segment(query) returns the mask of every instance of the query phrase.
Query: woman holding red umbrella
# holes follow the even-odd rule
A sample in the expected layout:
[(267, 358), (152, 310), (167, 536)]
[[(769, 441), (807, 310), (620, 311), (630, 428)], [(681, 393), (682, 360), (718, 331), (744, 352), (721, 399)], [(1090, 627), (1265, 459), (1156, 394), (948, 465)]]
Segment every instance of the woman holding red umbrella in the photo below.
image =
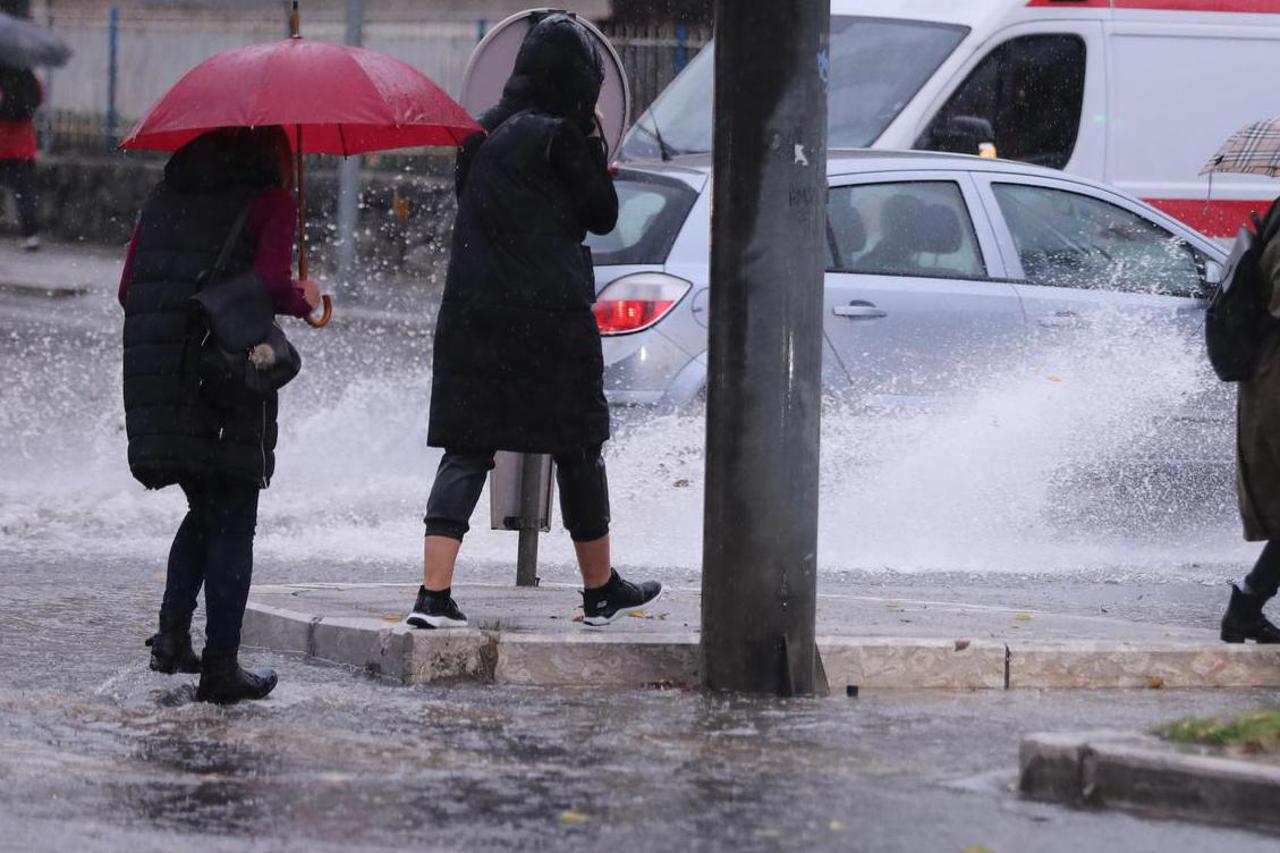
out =
[[(124, 400), (131, 472), (146, 487), (156, 489), (178, 484), (190, 505), (170, 551), (158, 633), (149, 640), (152, 670), (201, 673), (197, 700), (224, 703), (265, 697), (277, 684), (274, 671), (247, 672), (238, 665), (240, 633), (251, 576), (259, 491), (268, 486), (274, 469), (277, 405), (276, 391), (259, 394), (238, 387), (229, 395), (211, 396), (193, 365), (207, 332), (190, 321), (191, 299), (205, 287), (211, 271), (222, 264), (219, 281), (252, 271), (268, 293), (276, 314), (305, 317), (321, 302), (318, 290), (311, 281), (295, 282), (290, 275), (295, 219), (290, 184), (290, 144), (281, 127), (221, 129), (204, 134), (177, 151), (165, 167), (164, 176), (141, 213), (129, 250), (118, 294), (124, 310)], [(192, 649), (190, 625), (201, 585), (205, 590), (207, 625), (203, 661)]]

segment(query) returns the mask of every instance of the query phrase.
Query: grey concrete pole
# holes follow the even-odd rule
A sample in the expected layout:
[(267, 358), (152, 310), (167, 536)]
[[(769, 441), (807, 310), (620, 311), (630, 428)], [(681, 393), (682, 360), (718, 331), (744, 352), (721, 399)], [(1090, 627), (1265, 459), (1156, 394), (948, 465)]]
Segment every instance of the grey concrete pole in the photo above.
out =
[(764, 3), (716, 0), (715, 110), (705, 514), (702, 615), (703, 680), (707, 689), (802, 695), (825, 691), (814, 644), (822, 335), (823, 240), (825, 231), (826, 95), (830, 0), (776, 0)]
[(517, 571), (516, 586), (527, 587), (538, 586), (539, 580), (537, 573), (538, 549), (543, 494), (541, 477), (545, 456), (531, 453), (521, 455), (521, 525), (518, 536)]
[[(339, 168), (338, 239), (337, 250), (338, 270), (345, 283), (351, 284), (350, 279), (355, 267), (359, 206), (361, 157), (351, 156), (343, 159)], [(345, 41), (347, 45), (360, 46), (363, 41), (364, 0), (347, 0)]]

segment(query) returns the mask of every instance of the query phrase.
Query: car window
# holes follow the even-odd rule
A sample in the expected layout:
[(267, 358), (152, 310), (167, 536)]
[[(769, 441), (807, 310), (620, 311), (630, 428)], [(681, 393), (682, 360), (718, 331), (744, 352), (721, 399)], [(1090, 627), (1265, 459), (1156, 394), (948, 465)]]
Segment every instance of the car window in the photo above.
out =
[(1169, 231), (1130, 211), (1096, 198), (1065, 190), (1016, 184), (996, 183), (992, 188), (1011, 233), (1027, 281), (1043, 285), (1183, 296), (1197, 295), (1203, 290), (1200, 264), (1193, 249)]
[(1063, 169), (1071, 158), (1078, 134), (1083, 101), (1086, 64), (1086, 45), (1079, 36), (1064, 34), (1024, 35), (1001, 44), (981, 61), (950, 98), (915, 144), (915, 148), (977, 155), (981, 142), (993, 142), (999, 157)]
[(969, 214), (958, 184), (947, 181), (870, 184), (831, 188), (828, 204), (828, 218), (831, 271), (838, 272), (956, 278), (983, 278), (986, 274)]
[(591, 250), (593, 262), (599, 265), (664, 263), (676, 238), (698, 194), (681, 181), (640, 172), (623, 171), (614, 180), (619, 202), (619, 216), (614, 230), (605, 235), (587, 234), (586, 243)]

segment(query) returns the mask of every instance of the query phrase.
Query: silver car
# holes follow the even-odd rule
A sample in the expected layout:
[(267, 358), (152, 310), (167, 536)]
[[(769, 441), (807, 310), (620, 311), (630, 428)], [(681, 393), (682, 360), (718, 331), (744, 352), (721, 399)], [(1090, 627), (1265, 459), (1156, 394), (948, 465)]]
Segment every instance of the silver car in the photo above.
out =
[[(1220, 275), (1226, 252), (1210, 240), (1152, 207), (1104, 185), (1026, 164), (949, 154), (862, 150), (830, 153), (824, 313), (824, 388), (868, 407), (920, 405), (1024, 359), (1030, 346), (1061, 340), (1108, 314), (1172, 321), (1196, 336), (1203, 319), (1203, 296)], [(596, 314), (604, 339), (607, 394), (613, 404), (676, 410), (699, 398), (706, 384), (710, 217), (710, 157), (699, 155), (624, 167), (616, 178), (621, 205), (618, 227), (608, 235), (590, 238), (597, 286)]]

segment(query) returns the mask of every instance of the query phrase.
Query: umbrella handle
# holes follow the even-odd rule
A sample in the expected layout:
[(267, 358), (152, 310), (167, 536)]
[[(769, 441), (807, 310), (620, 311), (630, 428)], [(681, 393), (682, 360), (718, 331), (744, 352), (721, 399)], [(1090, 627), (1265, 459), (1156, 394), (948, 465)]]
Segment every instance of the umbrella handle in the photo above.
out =
[(304, 318), (310, 327), (319, 329), (328, 325), (332, 317), (332, 298), (327, 294), (322, 296), (323, 309), (321, 315), (318, 319), (311, 315), (308, 315)]

